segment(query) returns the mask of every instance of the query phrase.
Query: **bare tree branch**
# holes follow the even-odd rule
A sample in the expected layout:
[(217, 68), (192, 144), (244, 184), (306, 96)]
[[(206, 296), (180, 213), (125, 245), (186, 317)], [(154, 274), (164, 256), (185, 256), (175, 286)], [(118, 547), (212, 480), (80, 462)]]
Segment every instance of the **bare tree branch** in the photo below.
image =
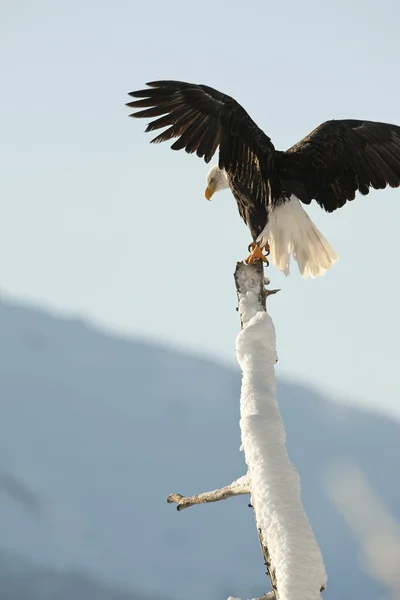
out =
[(186, 497), (176, 493), (170, 494), (167, 499), (167, 503), (176, 503), (178, 512), (184, 509), (199, 504), (204, 504), (224, 500), (234, 496), (250, 494), (250, 490), (249, 481), (247, 476), (244, 476), (229, 485), (219, 489), (194, 495), (189, 497)]

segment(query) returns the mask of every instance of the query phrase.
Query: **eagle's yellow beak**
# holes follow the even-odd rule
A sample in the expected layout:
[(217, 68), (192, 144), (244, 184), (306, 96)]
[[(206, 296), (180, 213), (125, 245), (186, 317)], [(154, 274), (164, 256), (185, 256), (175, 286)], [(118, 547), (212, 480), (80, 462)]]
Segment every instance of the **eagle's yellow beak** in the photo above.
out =
[(207, 200), (210, 200), (213, 195), (215, 191), (215, 187), (217, 186), (208, 185), (206, 188), (204, 195)]

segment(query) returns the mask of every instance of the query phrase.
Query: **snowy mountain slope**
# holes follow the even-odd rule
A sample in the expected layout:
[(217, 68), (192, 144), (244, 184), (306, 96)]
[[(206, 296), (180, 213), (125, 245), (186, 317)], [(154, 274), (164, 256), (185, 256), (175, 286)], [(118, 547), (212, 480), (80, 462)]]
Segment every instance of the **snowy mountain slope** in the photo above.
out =
[[(0, 303), (0, 503), (1, 550), (14, 551), (56, 568), (78, 568), (103, 581), (181, 600), (187, 597), (225, 598), (229, 595), (251, 597), (267, 589), (252, 516), (246, 498), (233, 499), (222, 504), (197, 507), (179, 514), (164, 501), (171, 491), (190, 494), (226, 484), (243, 473), (243, 457), (239, 451), (239, 372), (206, 360), (137, 341), (119, 339), (98, 332), (78, 320), (63, 320), (35, 309)], [(328, 401), (315, 391), (281, 380), (278, 395), (287, 432), (289, 454), (301, 476), (303, 501), (323, 552), (329, 579), (325, 599), (359, 597), (374, 598), (383, 591), (360, 569), (357, 544), (344, 521), (331, 504), (323, 486), (325, 470), (335, 458), (349, 458), (362, 468), (393, 514), (400, 519), (400, 484), (396, 476), (400, 446), (400, 424), (387, 418)]]

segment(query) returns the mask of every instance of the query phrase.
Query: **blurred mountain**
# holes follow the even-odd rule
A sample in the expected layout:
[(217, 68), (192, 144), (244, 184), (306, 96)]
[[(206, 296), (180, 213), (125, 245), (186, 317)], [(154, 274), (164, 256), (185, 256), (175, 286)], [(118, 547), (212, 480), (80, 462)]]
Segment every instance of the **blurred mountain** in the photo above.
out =
[[(231, 595), (249, 599), (266, 591), (267, 584), (248, 498), (235, 499), (178, 513), (164, 501), (170, 492), (190, 494), (222, 486), (244, 474), (244, 460), (240, 452), (239, 415), (240, 372), (236, 369), (142, 341), (118, 338), (98, 331), (81, 320), (64, 319), (37, 309), (0, 302), (0, 550), (0, 581), (16, 582), (28, 572), (50, 588), (56, 580), (92, 587), (104, 592), (70, 592), (70, 598), (130, 598), (134, 595), (111, 595), (106, 586), (140, 591), (150, 596), (179, 600), (224, 599)], [(397, 475), (400, 450), (400, 425), (395, 421), (330, 400), (317, 391), (288, 381), (279, 381), (278, 396), (286, 428), (289, 454), (301, 477), (303, 502), (324, 555), (330, 581), (324, 599), (352, 599), (356, 595), (364, 600), (385, 596), (385, 591), (363, 568), (360, 544), (331, 501), (325, 486), (331, 464), (338, 459), (357, 464), (393, 515), (400, 520), (400, 484)], [(63, 598), (62, 593), (14, 595), (9, 594), (0, 598)]]
[(0, 552), (0, 600), (130, 600), (158, 600), (145, 594), (120, 589), (100, 582), (77, 570), (67, 570), (63, 571), (48, 567), (39, 566), (23, 558), (4, 552)]

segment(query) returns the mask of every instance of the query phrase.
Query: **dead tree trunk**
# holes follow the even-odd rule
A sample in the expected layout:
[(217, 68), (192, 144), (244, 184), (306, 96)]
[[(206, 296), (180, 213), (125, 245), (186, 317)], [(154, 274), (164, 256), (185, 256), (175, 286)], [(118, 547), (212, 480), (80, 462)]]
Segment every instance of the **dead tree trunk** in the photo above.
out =
[[(242, 370), (241, 421), (242, 440), (248, 471), (247, 475), (223, 488), (189, 497), (171, 494), (166, 501), (176, 503), (178, 511), (194, 505), (223, 500), (236, 495), (250, 494), (261, 548), (272, 589), (258, 600), (289, 600), (300, 597), (317, 599), (326, 582), (326, 575), (322, 557), (301, 503), (299, 478), (290, 462), (285, 445), (285, 433), (276, 398), (276, 387), (274, 367), (276, 361), (275, 334), (273, 323), (266, 311), (266, 298), (280, 290), (269, 290), (264, 286), (269, 283), (264, 276), (264, 266), (261, 260), (252, 265), (237, 263), (234, 275), (238, 300), (241, 329), (237, 339), (237, 357)], [(284, 498), (281, 493), (282, 481), (275, 478), (278, 471), (280, 478), (284, 477)], [(271, 460), (276, 471), (270, 470)]]
[[(241, 328), (255, 315), (257, 311), (266, 311), (266, 300), (269, 295), (274, 294), (280, 290), (268, 290), (265, 286), (266, 282), (264, 274), (264, 265), (262, 261), (258, 260), (251, 266), (238, 261), (234, 275), (238, 299)], [(255, 518), (260, 545), (268, 575), (270, 579), (274, 599), (279, 599), (275, 569), (272, 564), (267, 546), (263, 538), (261, 528), (258, 527), (256, 513)], [(242, 300), (249, 292), (254, 293), (258, 300), (252, 312), (245, 312), (241, 310)], [(249, 506), (253, 508), (251, 504)]]

